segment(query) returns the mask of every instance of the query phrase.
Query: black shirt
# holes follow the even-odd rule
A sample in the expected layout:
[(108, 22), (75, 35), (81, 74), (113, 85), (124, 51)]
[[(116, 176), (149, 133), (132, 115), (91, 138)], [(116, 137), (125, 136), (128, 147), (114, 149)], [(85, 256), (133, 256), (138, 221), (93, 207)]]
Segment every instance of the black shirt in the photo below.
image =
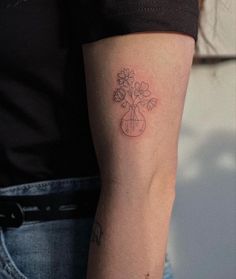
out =
[(0, 187), (37, 181), (61, 178), (97, 175), (99, 171), (91, 137), (88, 118), (85, 81), (81, 45), (85, 43), (92, 42), (106, 37), (144, 31), (163, 31), (184, 33), (197, 39), (198, 12), (198, 0), (68, 0), (0, 0)]

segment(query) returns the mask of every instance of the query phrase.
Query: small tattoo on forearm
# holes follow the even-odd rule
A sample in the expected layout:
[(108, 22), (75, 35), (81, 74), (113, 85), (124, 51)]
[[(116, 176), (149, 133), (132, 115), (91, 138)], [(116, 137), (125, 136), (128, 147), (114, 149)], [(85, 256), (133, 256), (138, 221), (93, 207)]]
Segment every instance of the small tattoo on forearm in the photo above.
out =
[(101, 243), (101, 240), (103, 233), (101, 224), (97, 221), (95, 219), (95, 223), (94, 221), (91, 237), (91, 242), (95, 242), (99, 247)]
[(150, 111), (157, 105), (157, 98), (150, 98), (151, 92), (149, 89), (149, 83), (142, 81), (141, 82), (135, 81), (135, 72), (127, 68), (123, 68), (117, 75), (117, 82), (118, 86), (115, 90), (113, 94), (113, 100), (116, 102), (120, 102), (122, 107), (127, 109), (120, 122), (120, 128), (124, 134), (130, 137), (136, 137), (142, 134), (146, 127), (146, 121), (142, 112), (141, 113), (141, 108), (143, 107)]

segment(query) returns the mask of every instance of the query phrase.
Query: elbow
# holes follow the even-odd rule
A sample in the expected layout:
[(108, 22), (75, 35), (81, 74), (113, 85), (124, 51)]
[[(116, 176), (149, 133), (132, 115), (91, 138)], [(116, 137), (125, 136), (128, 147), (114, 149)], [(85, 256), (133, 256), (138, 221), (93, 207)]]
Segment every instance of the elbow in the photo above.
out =
[(171, 200), (174, 202), (176, 195), (176, 182), (177, 172), (175, 167), (174, 169), (167, 171), (156, 171), (152, 176), (149, 183), (147, 190), (147, 195), (150, 197), (159, 197), (161, 196), (166, 199)]

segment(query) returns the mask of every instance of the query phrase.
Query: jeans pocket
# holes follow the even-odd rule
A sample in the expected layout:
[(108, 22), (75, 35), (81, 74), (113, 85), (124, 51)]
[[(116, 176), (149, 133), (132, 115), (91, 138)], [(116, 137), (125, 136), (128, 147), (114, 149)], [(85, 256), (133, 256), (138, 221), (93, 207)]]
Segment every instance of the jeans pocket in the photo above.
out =
[(3, 279), (27, 279), (27, 278), (21, 271), (17, 266), (13, 259), (12, 259), (11, 255), (8, 250), (7, 246), (5, 242), (5, 239), (3, 230), (0, 227), (0, 278)]
[(88, 254), (90, 237), (94, 220), (93, 218), (82, 218), (80, 219), (54, 220), (52, 221), (36, 221), (28, 222), (17, 228), (9, 228), (1, 230), (0, 259), (0, 279), (51, 279), (85, 279), (86, 277)]

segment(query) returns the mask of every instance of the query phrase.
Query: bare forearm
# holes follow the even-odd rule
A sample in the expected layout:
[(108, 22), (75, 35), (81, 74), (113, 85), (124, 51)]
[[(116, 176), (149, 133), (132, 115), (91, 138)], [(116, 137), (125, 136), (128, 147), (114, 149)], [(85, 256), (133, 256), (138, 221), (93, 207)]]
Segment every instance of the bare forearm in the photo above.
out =
[(88, 268), (88, 279), (121, 279), (125, 278), (140, 279), (161, 279), (163, 271), (170, 217), (175, 195), (175, 180), (177, 164), (177, 149), (179, 132), (189, 72), (192, 60), (194, 44), (192, 38), (179, 35), (157, 34), (140, 34), (109, 39), (84, 47), (89, 108), (91, 125), (102, 176), (102, 191), (96, 215), (90, 250)]
[(169, 223), (174, 197), (174, 193), (155, 193), (156, 197), (152, 197), (154, 193), (140, 192), (140, 196), (132, 194), (127, 184), (122, 186), (124, 190), (122, 193), (108, 192), (102, 194), (99, 204), (92, 233), (88, 267), (88, 279), (94, 278), (99, 279), (121, 279), (125, 278), (140, 279), (153, 278), (157, 279), (162, 277), (167, 240)]

